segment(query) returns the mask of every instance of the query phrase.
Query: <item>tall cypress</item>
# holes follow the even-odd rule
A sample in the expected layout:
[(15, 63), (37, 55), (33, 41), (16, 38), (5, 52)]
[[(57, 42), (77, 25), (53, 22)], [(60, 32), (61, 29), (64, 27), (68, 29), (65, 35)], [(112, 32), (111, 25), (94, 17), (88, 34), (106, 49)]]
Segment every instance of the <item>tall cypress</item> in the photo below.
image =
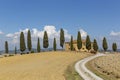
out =
[(5, 40), (5, 53), (9, 53), (8, 44), (7, 40), (6, 42)]
[(97, 40), (95, 38), (93, 44), (93, 49), (97, 52), (98, 51), (98, 47)]
[(48, 48), (49, 44), (47, 32), (45, 30), (43, 38), (43, 46), (44, 48)]
[(28, 31), (27, 38), (27, 47), (30, 52), (32, 48), (31, 36), (31, 33), (29, 29)]
[(102, 43), (104, 51), (107, 51), (108, 47), (106, 38), (104, 36), (103, 41), (103, 45)]
[(112, 44), (112, 48), (114, 52), (117, 51), (117, 45), (118, 44), (114, 43)]
[(73, 36), (71, 36), (70, 46), (70, 50), (73, 51)]
[(56, 38), (54, 38), (53, 44), (53, 48), (55, 52), (56, 50), (56, 46), (57, 46), (56, 42)]
[(78, 31), (77, 40), (77, 48), (80, 50), (82, 48), (82, 44), (81, 35), (80, 31)]
[(86, 49), (90, 50), (91, 48), (91, 43), (89, 35), (87, 35), (86, 40)]
[(20, 50), (21, 52), (25, 51), (26, 47), (25, 43), (24, 34), (25, 33), (21, 32), (20, 37)]
[(41, 50), (40, 45), (40, 41), (38, 37), (37, 48), (37, 52), (40, 52)]
[(65, 40), (64, 33), (64, 31), (61, 27), (60, 34), (60, 46), (63, 48)]

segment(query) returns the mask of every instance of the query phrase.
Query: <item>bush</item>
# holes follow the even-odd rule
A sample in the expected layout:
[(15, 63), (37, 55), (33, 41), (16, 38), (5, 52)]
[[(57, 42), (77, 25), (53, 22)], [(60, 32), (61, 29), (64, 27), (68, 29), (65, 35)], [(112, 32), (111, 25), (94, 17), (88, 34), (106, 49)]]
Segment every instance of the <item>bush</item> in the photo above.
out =
[(14, 54), (9, 54), (9, 56), (14, 56)]
[(91, 50), (90, 53), (96, 54), (97, 52), (95, 50)]
[(34, 53), (34, 51), (31, 51), (31, 53)]
[(7, 55), (4, 55), (4, 57), (7, 57)]
[(22, 52), (21, 54), (20, 52), (21, 55), (26, 54)]

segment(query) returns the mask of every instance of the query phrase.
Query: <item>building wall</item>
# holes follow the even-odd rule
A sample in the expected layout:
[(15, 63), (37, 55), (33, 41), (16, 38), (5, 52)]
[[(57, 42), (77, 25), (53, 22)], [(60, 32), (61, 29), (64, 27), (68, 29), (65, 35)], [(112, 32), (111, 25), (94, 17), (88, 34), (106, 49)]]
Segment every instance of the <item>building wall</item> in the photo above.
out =
[[(65, 43), (65, 50), (68, 51), (70, 50), (70, 44), (69, 43)], [(82, 45), (82, 49), (81, 47), (80, 51), (87, 51), (86, 47), (83, 43)], [(77, 49), (77, 44), (75, 43), (74, 42), (73, 47), (75, 51), (79, 51), (78, 47)]]
[[(87, 52), (89, 51), (86, 49), (86, 43), (84, 41), (82, 44), (82, 49), (81, 47), (80, 51)], [(70, 51), (70, 42), (66, 42), (68, 43), (65, 43), (65, 49), (66, 51)], [(73, 43), (73, 47), (75, 51), (79, 51), (79, 49), (77, 47), (77, 43)], [(93, 44), (91, 42), (91, 49), (93, 49)]]
[(77, 51), (78, 51), (77, 44), (73, 44), (74, 50)]
[(69, 43), (65, 43), (65, 51), (69, 51), (70, 50), (70, 46)]
[(84, 43), (86, 42), (82, 43), (82, 48), (79, 50), (82, 51), (87, 52), (88, 50), (86, 48), (86, 43)]

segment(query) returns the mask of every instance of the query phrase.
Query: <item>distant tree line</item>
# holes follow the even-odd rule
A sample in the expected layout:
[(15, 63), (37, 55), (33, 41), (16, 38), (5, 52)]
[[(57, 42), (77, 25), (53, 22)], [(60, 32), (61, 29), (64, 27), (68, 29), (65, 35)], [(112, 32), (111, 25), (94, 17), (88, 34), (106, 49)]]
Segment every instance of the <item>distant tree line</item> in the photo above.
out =
[[(23, 52), (27, 49), (29, 51), (30, 54), (32, 51), (32, 45), (31, 34), (30, 30), (28, 30), (27, 37), (27, 48), (26, 47), (24, 34), (22, 31), (20, 34), (20, 49), (21, 53), (25, 53)], [(49, 40), (48, 36), (47, 31), (44, 31), (43, 40), (43, 48), (45, 48), (45, 49), (49, 47)], [(61, 27), (60, 32), (60, 45), (62, 48), (63, 49), (65, 41), (65, 38), (64, 31)], [(82, 40), (80, 31), (78, 31), (77, 38), (77, 47), (79, 51), (80, 51), (80, 50), (82, 47)], [(89, 35), (87, 35), (86, 40), (86, 45), (85, 43), (86, 47), (86, 48), (88, 51), (91, 50), (91, 41)], [(107, 41), (105, 37), (104, 37), (102, 42), (102, 46), (105, 52), (106, 50), (107, 52), (108, 46)], [(95, 40), (94, 38), (93, 44), (93, 48), (95, 52), (97, 52), (99, 48), (97, 42), (96, 38)], [(38, 36), (37, 45), (37, 52), (41, 52), (40, 40)], [(57, 46), (56, 39), (55, 37), (53, 40), (53, 50), (56, 51), (57, 50)], [(73, 36), (71, 36), (70, 43), (70, 50), (73, 51), (74, 50), (73, 43)], [(9, 53), (8, 44), (7, 40), (6, 42), (5, 40), (5, 53)], [(112, 46), (113, 51), (117, 51), (117, 44), (115, 43), (113, 43)], [(15, 45), (15, 54), (17, 54), (17, 48)]]

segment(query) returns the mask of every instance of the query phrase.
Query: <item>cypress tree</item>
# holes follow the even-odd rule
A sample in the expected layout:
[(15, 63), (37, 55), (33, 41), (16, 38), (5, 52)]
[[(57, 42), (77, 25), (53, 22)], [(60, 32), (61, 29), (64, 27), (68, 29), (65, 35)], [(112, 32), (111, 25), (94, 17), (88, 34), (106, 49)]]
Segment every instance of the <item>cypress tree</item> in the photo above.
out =
[(54, 51), (56, 51), (56, 44), (57, 46), (56, 42), (56, 38), (54, 38), (53, 47)]
[(31, 33), (29, 29), (28, 31), (27, 38), (27, 47), (30, 52), (32, 48), (31, 36)]
[(70, 47), (71, 51), (73, 51), (73, 36), (71, 36)]
[(117, 51), (117, 45), (118, 44), (114, 43), (112, 44), (112, 48), (114, 52)]
[(37, 52), (40, 52), (41, 50), (40, 45), (40, 41), (38, 37), (37, 48)]
[(91, 48), (91, 43), (89, 35), (87, 35), (86, 40), (86, 49), (88, 49), (88, 52)]
[(49, 44), (47, 32), (45, 30), (43, 38), (43, 46), (44, 48), (48, 48)]
[(5, 53), (9, 53), (8, 44), (7, 40), (6, 42), (5, 40)]
[(15, 45), (15, 54), (17, 54), (17, 49)]
[(97, 53), (98, 49), (98, 45), (96, 39), (95, 38), (93, 44), (93, 48)]
[(60, 34), (60, 46), (63, 48), (65, 40), (64, 33), (64, 31), (61, 27)]
[(25, 51), (26, 47), (25, 43), (24, 34), (25, 33), (21, 32), (20, 37), (20, 50), (21, 52)]
[(81, 35), (80, 31), (78, 31), (77, 40), (77, 46), (79, 50), (82, 48), (82, 44)]
[(103, 41), (103, 45), (102, 43), (104, 51), (107, 51), (108, 47), (106, 38), (104, 36)]

